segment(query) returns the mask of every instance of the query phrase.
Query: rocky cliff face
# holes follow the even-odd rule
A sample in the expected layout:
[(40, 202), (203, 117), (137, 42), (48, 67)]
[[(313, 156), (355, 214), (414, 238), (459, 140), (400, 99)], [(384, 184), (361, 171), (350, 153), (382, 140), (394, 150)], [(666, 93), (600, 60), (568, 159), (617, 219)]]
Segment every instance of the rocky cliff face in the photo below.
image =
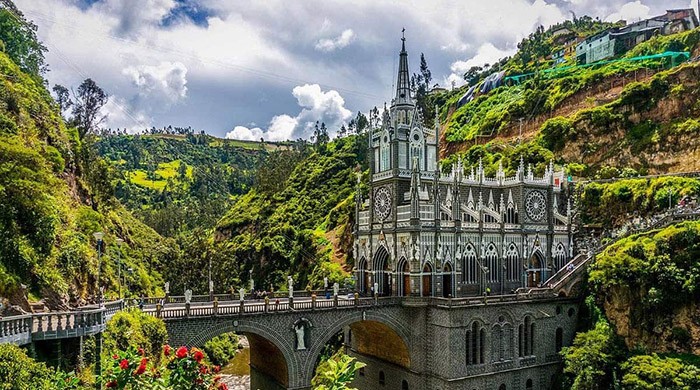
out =
[(660, 315), (646, 311), (641, 306), (645, 295), (641, 291), (624, 286), (619, 286), (606, 291), (603, 305), (605, 313), (619, 336), (623, 338), (627, 347), (631, 350), (640, 349), (661, 353), (672, 352), (682, 352), (700, 355), (700, 305), (694, 301), (675, 309), (671, 315)]

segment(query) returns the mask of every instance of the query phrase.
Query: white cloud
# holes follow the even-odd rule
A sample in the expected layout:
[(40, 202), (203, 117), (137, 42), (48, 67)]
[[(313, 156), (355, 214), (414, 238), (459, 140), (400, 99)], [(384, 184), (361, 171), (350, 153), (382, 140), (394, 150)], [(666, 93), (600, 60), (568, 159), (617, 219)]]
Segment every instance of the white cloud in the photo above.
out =
[(605, 18), (606, 21), (613, 22), (620, 20), (625, 20), (630, 23), (649, 18), (650, 16), (650, 7), (643, 4), (638, 0), (633, 2), (629, 2), (625, 4), (620, 7), (619, 11), (612, 13)]
[(514, 54), (515, 50), (511, 49), (502, 50), (490, 43), (486, 43), (480, 46), (476, 54), (471, 58), (465, 61), (457, 61), (452, 63), (450, 67), (451, 73), (446, 79), (445, 81), (448, 86), (452, 86), (453, 81), (455, 86), (463, 85), (465, 82), (462, 76), (467, 70), (474, 66), (483, 66), (486, 64), (492, 65), (499, 60), (510, 55)]
[(331, 39), (326, 38), (318, 40), (315, 46), (315, 49), (324, 52), (331, 52), (336, 50), (341, 49), (349, 45), (353, 41), (355, 37), (355, 32), (351, 29), (345, 29), (340, 35), (335, 38)]
[[(75, 0), (14, 0), (19, 8), (39, 26), (38, 35), (50, 50), (45, 54), (52, 71), (47, 74), (50, 83), (76, 87), (87, 77), (93, 78), (109, 94), (129, 105), (129, 111), (141, 113), (156, 126), (169, 125), (192, 126), (220, 136), (232, 131), (234, 117), (252, 128), (260, 127), (270, 137), (295, 137), (303, 132), (305, 118), (298, 118), (305, 106), (298, 110), (285, 92), (296, 86), (319, 84), (324, 92), (338, 91), (351, 111), (365, 111), (390, 99), (402, 28), (406, 27), (407, 48), (412, 72), (417, 71), (419, 53), (424, 52), (435, 80), (462, 79), (452, 65), (459, 62), (465, 63), (487, 53), (487, 43), (504, 52), (511, 50), (538, 25), (548, 26), (570, 17), (569, 8), (578, 15), (605, 16), (621, 10), (623, 4), (634, 0), (499, 0), (479, 1), (435, 0), (430, 2), (383, 0), (359, 0), (351, 2), (320, 0), (301, 2), (282, 0), (246, 1), (197, 0), (196, 4), (207, 12), (207, 21), (196, 26), (189, 17), (181, 17), (166, 27), (162, 21), (184, 2), (177, 0), (104, 0), (87, 2)], [(166, 82), (165, 88), (146, 67), (158, 67), (162, 62), (183, 64), (186, 71), (186, 100), (181, 97), (175, 105), (166, 97), (182, 96), (176, 82)], [(643, 1), (652, 14), (661, 14), (665, 8), (684, 8), (691, 0)], [(142, 84), (136, 83), (131, 70), (126, 78), (123, 71), (129, 68), (136, 71), (137, 80), (144, 78)], [(116, 127), (115, 114), (110, 116), (107, 126)], [(129, 127), (140, 126), (133, 119)], [(250, 125), (254, 121), (265, 125)]]
[(158, 65), (153, 66), (149, 65), (131, 66), (123, 69), (122, 73), (130, 78), (132, 84), (138, 88), (139, 94), (143, 97), (151, 99), (154, 98), (169, 104), (173, 104), (186, 97), (187, 91), (187, 68), (180, 62), (162, 62)]
[(263, 130), (257, 127), (250, 128), (243, 126), (237, 126), (231, 131), (226, 133), (225, 138), (229, 139), (250, 140), (260, 140), (263, 136)]
[(101, 108), (101, 113), (106, 116), (106, 121), (105, 126), (114, 129), (126, 129), (131, 133), (137, 133), (152, 126), (152, 118), (148, 116), (145, 112), (137, 108), (132, 107), (126, 100), (117, 96), (110, 96), (106, 104)]
[(292, 90), (292, 94), (297, 100), (298, 105), (303, 109), (294, 117), (284, 114), (274, 116), (270, 122), (268, 129), (264, 132), (259, 128), (250, 129), (243, 126), (236, 126), (233, 131), (227, 133), (226, 138), (249, 139), (258, 139), (262, 137), (271, 141), (281, 141), (302, 138), (307, 139), (312, 135), (316, 121), (325, 123), (329, 131), (329, 135), (334, 136), (342, 125), (347, 123), (352, 116), (352, 112), (345, 107), (345, 100), (336, 90), (323, 91), (318, 84), (297, 86)]

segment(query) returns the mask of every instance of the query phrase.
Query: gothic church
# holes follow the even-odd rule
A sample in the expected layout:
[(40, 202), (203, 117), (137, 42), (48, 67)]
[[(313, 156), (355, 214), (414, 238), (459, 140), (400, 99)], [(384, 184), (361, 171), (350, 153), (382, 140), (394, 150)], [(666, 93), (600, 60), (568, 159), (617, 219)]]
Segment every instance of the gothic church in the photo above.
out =
[(460, 159), (447, 170), (440, 165), (439, 154), (440, 124), (436, 117), (434, 129), (424, 127), (423, 118), (410, 89), (408, 55), (402, 38), (396, 93), (388, 110), (385, 109), (381, 127), (369, 133), (370, 191), (368, 199), (356, 198), (355, 275), (358, 289), (365, 294), (376, 293), (380, 295), (457, 297), (487, 294), (508, 294), (522, 287), (536, 287), (568, 262), (573, 254), (571, 223), (572, 212), (564, 172), (555, 170), (551, 163), (542, 176), (535, 176), (522, 160), (514, 176), (507, 178), (501, 166), (494, 177), (486, 177), (483, 166), (466, 171)]

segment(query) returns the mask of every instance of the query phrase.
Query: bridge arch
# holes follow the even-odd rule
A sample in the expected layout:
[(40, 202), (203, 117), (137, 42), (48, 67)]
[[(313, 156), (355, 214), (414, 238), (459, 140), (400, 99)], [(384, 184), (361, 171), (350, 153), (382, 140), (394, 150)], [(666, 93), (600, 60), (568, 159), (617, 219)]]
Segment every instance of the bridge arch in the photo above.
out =
[(284, 387), (289, 387), (295, 381), (295, 377), (301, 368), (297, 358), (294, 353), (293, 338), (281, 335), (277, 329), (272, 328), (261, 322), (240, 319), (240, 320), (221, 322), (208, 327), (203, 327), (202, 331), (190, 338), (186, 345), (201, 347), (209, 340), (222, 334), (233, 332), (247, 337), (251, 347), (251, 366), (261, 373), (271, 378)]
[(379, 339), (384, 341), (383, 346), (389, 344), (394, 348), (384, 348), (387, 352), (391, 352), (390, 356), (373, 356), (410, 369), (412, 363), (410, 330), (397, 318), (391, 314), (384, 311), (372, 310), (370, 311), (354, 311), (338, 318), (323, 329), (320, 334), (316, 334), (310, 348), (309, 358), (304, 361), (307, 365), (304, 371), (307, 378), (313, 378), (316, 367), (316, 362), (323, 348), (334, 335), (344, 330), (346, 326), (355, 326), (352, 336), (353, 340), (357, 341), (363, 337), (361, 332), (357, 332), (358, 329), (374, 334)]

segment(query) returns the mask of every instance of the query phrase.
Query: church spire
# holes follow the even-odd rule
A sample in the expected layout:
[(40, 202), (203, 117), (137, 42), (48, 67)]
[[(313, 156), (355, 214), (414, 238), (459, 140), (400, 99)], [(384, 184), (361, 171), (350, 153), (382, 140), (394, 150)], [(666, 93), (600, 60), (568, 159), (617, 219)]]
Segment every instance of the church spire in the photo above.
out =
[(410, 92), (410, 80), (408, 64), (408, 55), (405, 46), (405, 27), (402, 31), (402, 47), (399, 58), (399, 64), (396, 95), (393, 104), (394, 105), (412, 104)]

